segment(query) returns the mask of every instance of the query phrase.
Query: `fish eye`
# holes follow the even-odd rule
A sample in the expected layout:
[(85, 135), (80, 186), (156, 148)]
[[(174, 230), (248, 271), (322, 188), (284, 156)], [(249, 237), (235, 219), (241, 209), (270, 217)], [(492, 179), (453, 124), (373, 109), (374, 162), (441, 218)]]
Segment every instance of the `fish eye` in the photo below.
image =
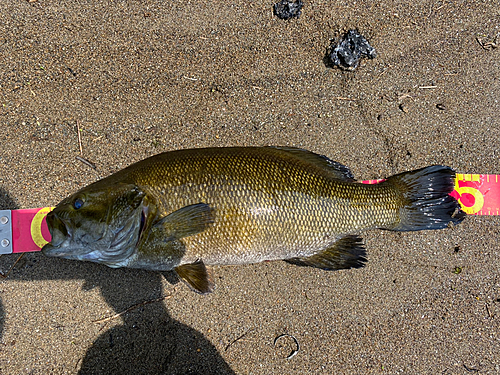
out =
[(73, 203), (73, 205), (74, 209), (78, 210), (79, 209), (83, 206), (84, 202), (85, 201), (81, 198), (77, 198)]

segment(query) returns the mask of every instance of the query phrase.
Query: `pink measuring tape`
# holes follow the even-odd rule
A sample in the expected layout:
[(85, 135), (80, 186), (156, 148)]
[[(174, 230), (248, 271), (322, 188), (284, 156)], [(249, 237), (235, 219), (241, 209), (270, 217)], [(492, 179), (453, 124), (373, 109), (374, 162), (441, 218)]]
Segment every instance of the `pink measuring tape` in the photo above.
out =
[[(54, 207), (44, 207), (44, 208), (9, 210), (0, 211), (0, 254), (7, 254), (39, 251), (44, 245), (50, 241), (50, 236), (45, 219), (47, 213), (51, 211)], [(451, 195), (459, 201), (464, 211), (470, 215), (500, 215), (500, 180), (499, 175), (461, 174), (456, 174), (455, 188)], [(369, 184), (377, 183), (383, 180), (370, 180), (361, 182)]]

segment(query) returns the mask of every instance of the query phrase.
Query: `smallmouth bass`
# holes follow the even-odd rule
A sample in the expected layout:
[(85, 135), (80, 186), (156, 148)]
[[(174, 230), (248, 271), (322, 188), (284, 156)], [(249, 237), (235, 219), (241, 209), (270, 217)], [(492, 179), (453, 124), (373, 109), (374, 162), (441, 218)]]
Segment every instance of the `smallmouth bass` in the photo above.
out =
[(285, 260), (294, 264), (332, 270), (362, 267), (366, 261), (366, 252), (358, 232), (375, 228), (404, 231), (445, 228), (450, 222), (458, 224), (465, 216), (457, 200), (448, 194), (454, 189), (455, 172), (447, 166), (432, 166), (395, 175), (376, 185), (357, 184), (348, 168), (323, 156), (301, 149), (282, 147), (234, 147), (181, 150), (163, 153), (136, 163), (80, 190), (62, 201), (47, 216), (47, 224), (53, 240), (42, 248), (44, 255), (102, 263), (112, 267), (130, 267), (161, 271), (173, 270), (194, 290), (201, 293), (212, 292), (214, 285), (208, 265), (232, 265), (254, 263), (270, 260)]

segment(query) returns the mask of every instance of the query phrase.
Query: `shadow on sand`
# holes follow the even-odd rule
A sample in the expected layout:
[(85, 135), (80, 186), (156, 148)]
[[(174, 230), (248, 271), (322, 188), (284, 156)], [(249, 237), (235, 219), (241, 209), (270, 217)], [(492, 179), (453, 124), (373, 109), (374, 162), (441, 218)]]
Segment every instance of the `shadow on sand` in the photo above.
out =
[[(122, 315), (123, 323), (103, 332), (92, 345), (82, 360), (80, 374), (170, 374), (174, 375), (195, 374), (234, 374), (211, 343), (199, 332), (173, 319), (165, 308), (164, 303), (159, 302), (144, 305)], [(10, 274), (3, 282), (8, 282), (9, 279), (30, 280), (85, 279), (84, 289), (90, 289), (98, 287), (107, 303), (117, 313), (142, 302), (162, 297), (162, 274), (138, 270), (122, 269), (111, 269), (104, 266), (82, 263), (77, 265), (73, 262), (64, 260), (47, 258), (38, 253), (27, 255), (28, 262), (36, 262), (38, 272), (31, 272), (20, 269)], [(17, 209), (16, 203), (6, 191), (0, 188), (0, 209)], [(5, 315), (0, 299), (0, 341), (2, 337)], [(6, 255), (12, 258), (17, 255)], [(166, 275), (169, 281), (172, 279)]]

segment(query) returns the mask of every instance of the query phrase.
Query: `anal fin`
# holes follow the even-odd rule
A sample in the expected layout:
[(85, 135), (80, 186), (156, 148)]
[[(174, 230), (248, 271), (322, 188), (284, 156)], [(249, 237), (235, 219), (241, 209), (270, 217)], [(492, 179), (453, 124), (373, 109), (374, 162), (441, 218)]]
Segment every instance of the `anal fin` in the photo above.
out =
[(175, 270), (178, 276), (190, 286), (194, 291), (202, 294), (211, 293), (215, 288), (215, 286), (212, 275), (210, 271), (201, 260), (195, 262), (190, 264), (186, 264), (176, 267)]
[(301, 266), (309, 266), (319, 268), (326, 270), (334, 270), (354, 268), (358, 268), (363, 267), (366, 260), (366, 251), (362, 239), (359, 237), (354, 235), (350, 235), (342, 238), (326, 249), (316, 254), (309, 257), (302, 257), (287, 259), (286, 261), (293, 264)]

